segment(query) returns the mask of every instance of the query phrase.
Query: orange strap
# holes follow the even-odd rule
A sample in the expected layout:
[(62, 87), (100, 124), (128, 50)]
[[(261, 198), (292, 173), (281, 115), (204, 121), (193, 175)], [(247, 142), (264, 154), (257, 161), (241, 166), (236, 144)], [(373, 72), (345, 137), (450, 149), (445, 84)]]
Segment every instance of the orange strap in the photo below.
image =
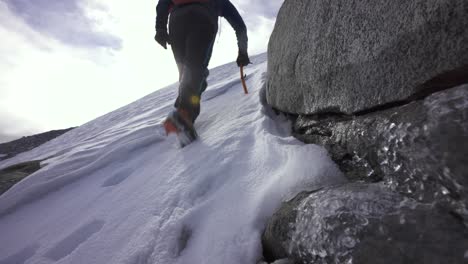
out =
[(247, 86), (246, 86), (243, 70), (243, 66), (241, 66), (240, 69), (241, 79), (244, 90), (244, 93), (247, 94), (248, 94)]

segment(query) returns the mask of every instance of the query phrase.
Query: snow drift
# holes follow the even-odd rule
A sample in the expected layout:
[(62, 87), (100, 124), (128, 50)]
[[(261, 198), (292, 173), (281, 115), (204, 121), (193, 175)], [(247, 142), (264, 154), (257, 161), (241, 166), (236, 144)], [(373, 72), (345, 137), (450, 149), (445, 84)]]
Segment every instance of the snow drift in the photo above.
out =
[(266, 54), (253, 57), (254, 64), (247, 68), (249, 95), (243, 95), (237, 66), (233, 63), (211, 70), (208, 89), (202, 97), (202, 111), (196, 125), (201, 139), (182, 149), (178, 148), (175, 137), (165, 137), (161, 123), (171, 109), (176, 96), (177, 84), (159, 90), (133, 103), (79, 127), (40, 147), (0, 163), (0, 168), (23, 161), (43, 159), (46, 166), (19, 183), (0, 197), (0, 263), (44, 264), (49, 263), (114, 263), (130, 264), (163, 263), (252, 264), (261, 259), (261, 234), (267, 220), (284, 200), (292, 197), (300, 191), (315, 189), (345, 181), (322, 147), (303, 144), (291, 136), (289, 123), (261, 103), (260, 96), (266, 77)]

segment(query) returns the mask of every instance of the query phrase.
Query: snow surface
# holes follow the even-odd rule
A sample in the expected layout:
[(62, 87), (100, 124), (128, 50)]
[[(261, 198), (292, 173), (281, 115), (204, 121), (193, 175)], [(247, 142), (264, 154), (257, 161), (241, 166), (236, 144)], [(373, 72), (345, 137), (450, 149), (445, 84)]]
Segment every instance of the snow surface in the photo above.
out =
[(300, 191), (315, 189), (344, 181), (343, 176), (321, 146), (303, 144), (291, 136), (289, 123), (261, 103), (261, 88), (265, 85), (266, 57), (264, 53), (253, 58), (254, 64), (247, 68), (249, 95), (243, 95), (237, 66), (231, 63), (212, 70), (209, 80), (210, 86), (203, 96), (202, 111), (196, 125), (201, 139), (183, 149), (179, 148), (175, 137), (166, 137), (161, 126), (176, 97), (177, 84), (157, 91), (133, 103), (79, 127), (31, 151), (0, 162), (0, 169), (23, 161), (43, 159), (43, 168), (16, 185), (0, 197), (0, 264), (21, 263), (35, 264), (56, 263), (91, 263), (134, 264), (159, 263), (254, 264), (261, 259), (261, 234), (267, 220), (284, 200), (291, 198)]

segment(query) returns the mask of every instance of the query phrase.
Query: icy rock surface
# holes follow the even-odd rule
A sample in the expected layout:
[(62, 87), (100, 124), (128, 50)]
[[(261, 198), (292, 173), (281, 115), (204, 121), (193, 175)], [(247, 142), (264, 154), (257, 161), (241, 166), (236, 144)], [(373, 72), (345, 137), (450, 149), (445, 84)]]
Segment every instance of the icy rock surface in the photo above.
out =
[[(435, 263), (465, 263), (464, 255), (468, 245), (468, 236), (461, 221), (440, 208), (429, 204), (423, 204), (393, 192), (380, 183), (369, 184), (361, 183), (352, 183), (341, 186), (328, 188), (308, 194), (303, 193), (290, 202), (285, 204), (280, 210), (269, 222), (263, 239), (269, 253), (285, 251), (297, 263)], [(284, 239), (279, 243), (268, 243), (277, 239)], [(276, 255), (268, 256), (273, 259), (283, 257)], [(295, 218), (285, 217), (289, 214), (293, 214)], [(271, 248), (272, 245), (284, 248)]]
[[(355, 117), (339, 117), (326, 120), (317, 120), (300, 117), (295, 124), (296, 136), (307, 142), (325, 146), (330, 152), (334, 160), (338, 162), (343, 172), (352, 180), (363, 180), (372, 182), (383, 180), (395, 190), (404, 195), (425, 202), (438, 202), (450, 208), (463, 217), (468, 221), (468, 178), (466, 177), (468, 169), (468, 84), (436, 93), (421, 101), (417, 101), (403, 106)], [(316, 131), (329, 131), (327, 135)]]
[(262, 261), (257, 264), (294, 264), (291, 260), (287, 259), (281, 259), (276, 261), (275, 261), (271, 263), (269, 263)]

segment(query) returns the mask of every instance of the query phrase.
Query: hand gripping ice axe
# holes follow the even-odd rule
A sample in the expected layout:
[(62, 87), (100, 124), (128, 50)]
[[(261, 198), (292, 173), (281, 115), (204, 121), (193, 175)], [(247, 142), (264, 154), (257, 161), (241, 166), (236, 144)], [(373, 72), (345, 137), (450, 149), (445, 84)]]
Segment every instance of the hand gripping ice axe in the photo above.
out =
[(246, 94), (248, 94), (247, 86), (246, 85), (245, 79), (246, 75), (245, 77), (243, 70), (243, 66), (240, 66), (240, 70), (241, 80), (243, 87), (245, 95)]

